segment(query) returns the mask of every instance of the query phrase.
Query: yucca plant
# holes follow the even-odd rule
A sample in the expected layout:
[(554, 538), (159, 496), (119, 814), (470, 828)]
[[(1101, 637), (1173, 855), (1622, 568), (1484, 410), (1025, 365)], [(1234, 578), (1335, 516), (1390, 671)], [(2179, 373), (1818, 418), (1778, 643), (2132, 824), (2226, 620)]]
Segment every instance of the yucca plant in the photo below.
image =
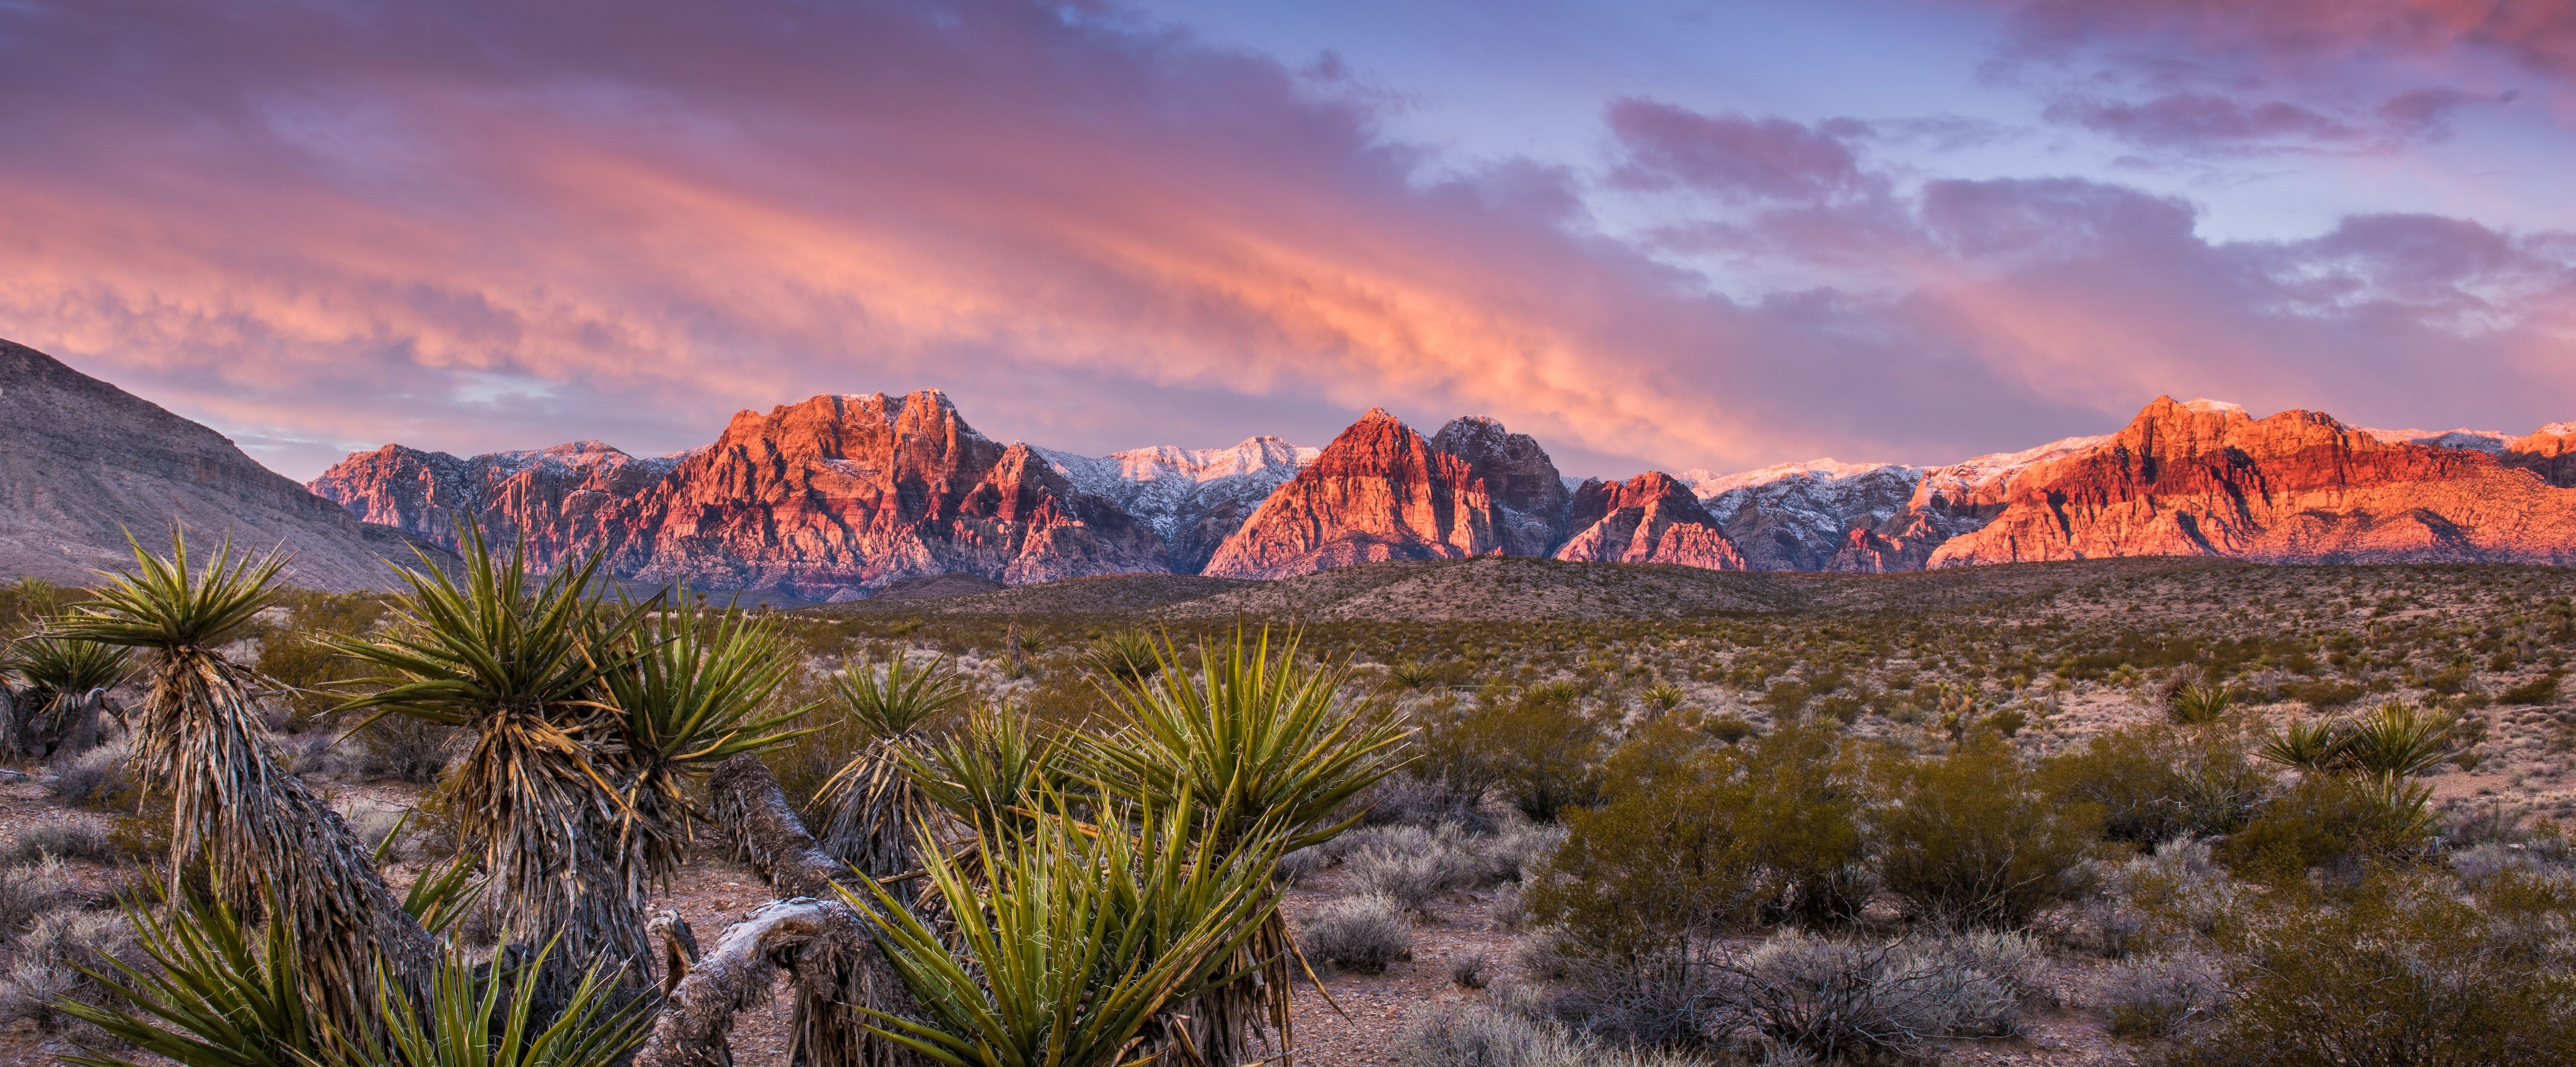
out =
[(217, 651), (274, 600), (272, 588), (286, 558), (236, 553), (228, 539), (193, 571), (184, 532), (174, 531), (172, 554), (158, 557), (132, 542), (136, 563), (132, 573), (109, 575), (94, 597), (48, 626), (52, 637), (142, 650), (145, 692), (135, 728), (135, 756), (150, 788), (169, 790), (172, 800), (172, 881), (182, 857), (203, 857), (228, 905), (255, 905), (264, 889), (275, 892), (279, 913), (290, 918), (300, 950), (299, 976), (316, 1006), (333, 1019), (353, 1023), (367, 1012), (358, 991), (382, 952), (397, 975), (417, 990), (438, 947), (401, 908), (364, 848), (330, 805), (282, 767), (253, 692), (277, 687)]
[(918, 1020), (871, 1011), (871, 1031), (938, 1063), (961, 1067), (1113, 1067), (1150, 1061), (1138, 1051), (1145, 1034), (1176, 1005), (1235, 977), (1230, 966), (1277, 905), (1269, 874), (1285, 834), (1266, 828), (1221, 845), (1215, 835), (1194, 833), (1192, 805), (1168, 815), (1141, 810), (1133, 827), (1084, 825), (1052, 803), (1053, 814), (977, 843), (974, 869), (937, 848), (926, 826), (921, 829), (926, 871), (955, 927), (944, 936), (928, 927), (883, 884), (870, 879), (863, 893), (842, 892), (875, 929), (879, 945), (927, 1018)]
[(2357, 771), (2382, 778), (2406, 778), (2416, 776), (2449, 758), (2453, 751), (2450, 723), (2402, 702), (2390, 701), (2357, 721), (2348, 729), (2341, 760)]
[[(1156, 676), (1107, 691), (1124, 723), (1081, 749), (1081, 761), (1110, 797), (1139, 810), (1192, 821), (1221, 848), (1232, 848), (1259, 833), (1280, 833), (1282, 853), (1325, 842), (1358, 822), (1359, 814), (1335, 818), (1344, 802), (1398, 767), (1394, 749), (1409, 733), (1383, 716), (1365, 714), (1342, 697), (1349, 669), (1305, 662), (1293, 631), (1275, 644), (1266, 627), (1254, 636), (1238, 628), (1226, 642), (1198, 647), (1193, 671), (1168, 644), (1158, 645)], [(1294, 1043), (1289, 1021), (1292, 939), (1275, 911), (1266, 916), (1231, 967), (1243, 975), (1172, 1014), (1187, 1017), (1188, 1034), (1171, 1039), (1216, 1067), (1251, 1062), (1250, 1041), (1266, 1024), (1284, 1046)]]
[(602, 967), (591, 967), (558, 1005), (546, 1002), (533, 975), (544, 972), (554, 946), (549, 946), (520, 974), (504, 974), (497, 968), (478, 968), (457, 957), (441, 962), (426, 1002), (416, 1013), (389, 978), (379, 978), (375, 998), (385, 1025), (382, 1030), (352, 1033), (331, 1027), (323, 1055), (307, 1058), (301, 1067), (614, 1067), (625, 1062), (648, 1035), (650, 1020), (644, 999), (619, 999)]
[(851, 663), (833, 681), (835, 703), (842, 715), (866, 731), (870, 739), (823, 787), (818, 797), (828, 814), (822, 845), (826, 852), (872, 877), (889, 878), (915, 867), (912, 832), (925, 813), (919, 791), (906, 765), (926, 753), (927, 727), (934, 719), (968, 701), (973, 691), (940, 656), (916, 667), (899, 648), (880, 666), (873, 662)]
[[(146, 960), (143, 966), (112, 960), (117, 974), (83, 971), (131, 1006), (105, 1007), (66, 1001), (60, 1008), (142, 1052), (185, 1067), (307, 1067), (321, 1050), (319, 1021), (308, 1008), (304, 986), (297, 973), (300, 955), (295, 924), (271, 920), (258, 930), (235, 908), (180, 885), (174, 893), (154, 887), (160, 909), (129, 898), (125, 910)], [(139, 1061), (93, 1053), (64, 1060), (85, 1067), (141, 1067)], [(282, 904), (272, 893), (261, 898), (273, 916)]]
[(1655, 685), (1646, 690), (1643, 695), (1644, 701), (1651, 710), (1658, 714), (1669, 712), (1684, 703), (1688, 697), (1678, 685), (1667, 682)]
[(2267, 761), (2310, 775), (2331, 773), (2341, 764), (2349, 739), (2348, 726), (2339, 720), (2321, 720), (2310, 722), (2293, 722), (2265, 738), (2258, 749), (2258, 756)]
[(12, 650), (17, 671), (28, 685), (17, 697), (20, 706), (6, 746), (21, 755), (41, 757), (63, 748), (82, 749), (98, 743), (102, 717), (116, 713), (106, 692), (124, 679), (129, 667), (130, 649), (95, 642), (38, 636), (21, 641)]
[[(619, 640), (633, 649), (600, 677), (604, 701), (613, 711), (614, 752), (606, 758), (623, 803), (617, 837), (631, 878), (667, 878), (681, 862), (693, 819), (702, 816), (688, 786), (725, 759), (774, 746), (812, 732), (785, 729), (808, 709), (772, 710), (772, 701), (797, 664), (794, 653), (772, 625), (731, 606), (706, 618), (684, 607), (666, 611), (642, 610), (630, 603), (625, 614), (639, 619)], [(592, 625), (610, 625), (614, 616), (593, 614)], [(684, 586), (674, 602), (685, 606), (693, 602)], [(642, 884), (628, 885), (642, 907)], [(619, 644), (594, 634), (595, 647)]]
[(1155, 676), (1165, 665), (1161, 647), (1152, 636), (1137, 630), (1121, 630), (1096, 639), (1082, 654), (1082, 662), (1086, 668), (1116, 684), (1136, 684)]
[(2177, 689), (2167, 701), (2168, 718), (2177, 725), (2198, 726), (2215, 723), (2233, 709), (2238, 699), (2237, 691), (2232, 685), (2203, 683), (2183, 686)]
[(1063, 748), (1055, 741), (1038, 737), (1027, 714), (984, 706), (970, 713), (963, 732), (906, 758), (906, 768), (923, 796), (986, 840), (1024, 829), (1043, 816), (1044, 798), (1059, 795), (1071, 786)]
[(601, 604), (598, 553), (541, 579), (532, 576), (523, 542), (505, 558), (494, 553), (471, 523), (464, 525), (462, 582), (422, 557), (422, 567), (399, 569), (409, 590), (395, 599), (395, 627), (370, 636), (336, 638), (331, 647), (389, 673), (363, 681), (378, 691), (345, 702), (343, 710), (375, 712), (360, 727), (390, 713), (466, 728), (474, 740), (446, 784), (460, 817), (461, 836), (480, 845), (491, 880), (491, 905), (515, 936), (561, 944), (542, 981), (555, 996), (569, 992), (572, 977), (562, 961), (604, 962), (630, 984), (646, 979), (650, 959), (641, 900), (617, 842), (624, 804), (597, 752), (620, 729), (613, 709), (598, 698), (605, 678), (642, 654), (630, 639), (644, 609)]

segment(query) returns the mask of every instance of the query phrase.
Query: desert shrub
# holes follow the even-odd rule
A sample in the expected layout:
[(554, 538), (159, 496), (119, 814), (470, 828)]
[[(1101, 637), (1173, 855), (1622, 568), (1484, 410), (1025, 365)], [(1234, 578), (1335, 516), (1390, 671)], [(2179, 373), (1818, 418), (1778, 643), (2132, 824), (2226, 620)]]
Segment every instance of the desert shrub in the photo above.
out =
[(1454, 986), (1464, 989), (1482, 989), (1488, 984), (1493, 970), (1493, 962), (1489, 954), (1481, 950), (1471, 950), (1451, 957), (1449, 964), (1450, 977)]
[(1738, 833), (1745, 839), (1762, 880), (1758, 905), (1762, 917), (1812, 924), (1845, 921), (1857, 915), (1876, 885), (1865, 850), (1862, 821), (1866, 798), (1860, 768), (1846, 756), (1842, 740), (1828, 727), (1813, 719), (1782, 725), (1756, 742), (1741, 758), (1747, 796), (1732, 817)]
[(5, 944), (25, 930), (36, 918), (62, 903), (69, 894), (70, 880), (60, 861), (50, 858), (40, 862), (0, 868), (0, 944)]
[(1360, 973), (1382, 973), (1392, 961), (1411, 958), (1412, 926), (1406, 907), (1393, 899), (1380, 894), (1366, 893), (1331, 901), (1320, 906), (1299, 925), (1299, 945), (1306, 955)]
[(416, 784), (435, 783), (456, 751), (457, 728), (406, 715), (393, 715), (380, 718), (357, 731), (354, 738), (358, 750), (357, 769), (366, 776), (395, 779)]
[(1499, 733), (1504, 721), (1495, 695), (1489, 692), (1474, 703), (1464, 703), (1449, 694), (1413, 706), (1406, 712), (1416, 731), (1412, 746), (1415, 759), (1406, 772), (1409, 776), (1438, 785), (1450, 796), (1480, 798), (1505, 779), (1504, 745)]
[(2103, 976), (2100, 997), (2112, 1033), (2124, 1037), (2153, 1039), (2173, 1037), (2194, 1023), (2211, 1017), (2225, 1002), (2225, 978), (2216, 960), (2203, 953), (2145, 956), (2114, 964)]
[(92, 1029), (61, 1009), (63, 1001), (110, 1007), (120, 1000), (114, 991), (83, 972), (117, 975), (116, 962), (139, 963), (133, 930), (121, 913), (58, 910), (40, 915), (18, 943), (5, 971), (0, 971), (0, 1024), (28, 1019), (42, 1033), (59, 1033), (69, 1030), (86, 1035)]
[(2348, 891), (2320, 894), (2293, 887), (2274, 892), (2247, 931), (2226, 940), (2230, 996), (2225, 1013), (2183, 1062), (2298, 1067), (2361, 1064), (2528, 1064), (2576, 1062), (2576, 1030), (2565, 1023), (2576, 1010), (2576, 985), (2563, 952), (2534, 957), (2499, 928), (2513, 910), (2458, 899), (2445, 879), (2371, 877)]
[(2217, 723), (2236, 706), (2240, 694), (2231, 684), (2202, 682), (2178, 686), (2165, 701), (2168, 718), (2177, 725), (2203, 726)]
[(2283, 687), (2283, 695), (2304, 702), (2315, 708), (2326, 709), (2342, 706), (2362, 698), (2370, 691), (2363, 686), (2349, 681), (2333, 679), (2322, 679), (2313, 681), (2291, 684)]
[(2516, 705), (2533, 705), (2548, 704), (2556, 700), (2560, 689), (2561, 677), (2557, 671), (2507, 689), (2497, 697), (2498, 703)]
[(2100, 809), (2090, 804), (2054, 804), (2040, 791), (2037, 777), (2006, 744), (1990, 736), (1971, 739), (1941, 758), (1892, 760), (1886, 774), (1894, 801), (1879, 814), (1879, 829), (1885, 840), (1881, 871), (1885, 886), (1937, 921), (1950, 924), (1998, 927), (2023, 927), (2042, 910), (2088, 889), (2088, 858), (2101, 826)]
[(2047, 953), (2036, 937), (2025, 932), (1973, 930), (1904, 942), (1895, 959), (1901, 969), (1970, 969), (1989, 977), (2013, 997), (2015, 1004), (2028, 1009), (2054, 1008), (2059, 1001)]
[(326, 646), (317, 632), (291, 631), (271, 634), (263, 640), (254, 666), (260, 673), (289, 687), (284, 697), (285, 706), (295, 720), (308, 720), (326, 715), (349, 694), (339, 684), (369, 677), (373, 671)]
[(1503, 930), (1517, 930), (1526, 925), (1530, 918), (1525, 901), (1523, 885), (1515, 883), (1502, 885), (1496, 892), (1489, 914), (1494, 927)]
[(1346, 804), (1348, 813), (1358, 815), (1360, 826), (1407, 825), (1429, 829), (1445, 824), (1455, 824), (1475, 833), (1492, 832), (1497, 821), (1481, 807), (1481, 791), (1471, 795), (1441, 780), (1425, 778), (1401, 771), (1377, 781)]
[(1364, 893), (1385, 896), (1409, 911), (1420, 912), (1442, 894), (1473, 880), (1475, 864), (1454, 832), (1426, 833), (1415, 827), (1382, 828), (1400, 832), (1379, 834), (1350, 852), (1345, 862), (1353, 884)]
[(84, 752), (68, 760), (58, 762), (43, 783), (49, 797), (63, 803), (94, 808), (113, 806), (127, 799), (137, 784), (128, 763), (126, 744), (121, 741)]
[(2214, 935), (2237, 908), (2240, 888), (2214, 860), (2212, 846), (2205, 841), (2179, 837), (2159, 846), (2151, 853), (2100, 865), (2100, 893), (2077, 909), (2083, 936), (2068, 939), (2108, 957), (2122, 957), (2169, 943)]
[(1566, 1031), (1561, 1025), (1473, 1001), (1435, 1005), (1412, 1016), (1395, 1047), (1395, 1060), (1406, 1067), (1572, 1067), (1599, 1062), (1595, 1043)]
[(1273, 872), (1274, 880), (1291, 883), (1302, 881), (1310, 878), (1325, 868), (1331, 861), (1319, 847), (1310, 846), (1283, 855), (1275, 866)]
[(2241, 734), (2220, 727), (2185, 732), (2160, 724), (2119, 729), (2092, 738), (2082, 747), (2045, 760), (2040, 769), (2041, 788), (2061, 803), (2090, 804), (2101, 810), (2105, 837), (2145, 845), (2182, 835), (2207, 836), (2229, 833), (2244, 825), (2272, 785), (2272, 774), (2252, 756)]
[(5, 852), (0, 852), (0, 860), (36, 861), (46, 857), (107, 863), (123, 857), (125, 851), (117, 845), (107, 828), (61, 813), (56, 813), (22, 826), (10, 837)]
[(1527, 687), (1508, 699), (1490, 698), (1474, 714), (1488, 716), (1499, 781), (1514, 805), (1535, 822), (1554, 822), (1565, 809), (1596, 803), (1602, 791), (1602, 771), (1598, 764), (1607, 740), (1602, 728), (1579, 706), (1579, 692), (1566, 684)]
[(1467, 842), (1473, 887), (1523, 880), (1526, 872), (1544, 865), (1567, 837), (1565, 827), (1536, 825), (1523, 822), (1508, 822), (1489, 835)]
[(1686, 950), (1693, 936), (1720, 924), (1749, 917), (1759, 895), (1753, 848), (1737, 833), (1733, 817), (1751, 798), (1731, 750), (1697, 742), (1689, 728), (1668, 718), (1648, 724), (1609, 760), (1610, 796), (1600, 807), (1566, 812), (1567, 837), (1526, 891), (1525, 900), (1534, 919), (1561, 928), (1583, 955), (1632, 962)]
[(1757, 734), (1759, 730), (1750, 722), (1735, 715), (1723, 715), (1709, 719), (1700, 726), (1710, 737), (1724, 744), (1733, 745)]
[(2219, 858), (2240, 874), (2269, 881), (2301, 877), (2319, 867), (2348, 873), (2370, 864), (2416, 857), (2431, 842), (2435, 817), (2426, 809), (2427, 791), (2400, 781), (2311, 775), (2265, 803), (2243, 830), (2227, 838), (2216, 851)]
[(1909, 952), (1905, 946), (1865, 945), (1785, 931), (1747, 955), (1714, 969), (1707, 1004), (1711, 1033), (1747, 1033), (1767, 1045), (1829, 1063), (1918, 1056), (1939, 1038), (2010, 1033), (2018, 1013), (2016, 996), (1989, 975), (1935, 955)]

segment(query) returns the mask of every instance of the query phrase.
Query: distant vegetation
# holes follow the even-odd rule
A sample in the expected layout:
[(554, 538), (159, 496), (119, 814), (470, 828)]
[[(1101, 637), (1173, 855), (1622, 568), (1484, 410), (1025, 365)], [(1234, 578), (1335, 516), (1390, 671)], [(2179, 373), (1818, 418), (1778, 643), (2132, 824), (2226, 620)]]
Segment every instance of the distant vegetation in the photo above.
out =
[[(1014, 1003), (1083, 1003), (1081, 1042), (1024, 1062), (1115, 1063), (1148, 1052), (1252, 1063), (1293, 979), (1292, 937), (1315, 965), (1370, 973), (1404, 961), (1427, 903), (1461, 890), (1497, 894), (1517, 951), (1452, 964), (1463, 997), (1420, 1012), (1400, 1052), (1412, 1064), (1899, 1062), (2073, 1012), (2163, 1063), (2576, 1062), (2574, 712), (2559, 695), (2576, 643), (2576, 573), (2532, 566), (2267, 567), (2142, 559), (1849, 579), (1502, 561), (1358, 568), (1302, 585), (1099, 579), (941, 600), (775, 612), (682, 611), (583, 593), (578, 576), (516, 577), (504, 552), (475, 554), (463, 586), (388, 597), (259, 590), (251, 607), (190, 631), (184, 589), (153, 587), (104, 602), (30, 582), (0, 589), (0, 633), (113, 640), (135, 650), (90, 710), (64, 717), (34, 660), (63, 650), (17, 640), (11, 748), (66, 808), (115, 812), (108, 831), (20, 830), (0, 882), (0, 939), (14, 939), (0, 1011), (125, 1038), (166, 999), (135, 983), (202, 965), (170, 956), (171, 937), (220, 937), (312, 959), (327, 928), (263, 923), (260, 893), (355, 893), (341, 922), (410, 924), (425, 954), (385, 972), (399, 994), (451, 1001), (490, 993), (467, 974), (485, 934), (569, 946), (530, 971), (546, 996), (469, 1010), (575, 1018), (593, 1056), (619, 1056), (644, 1041), (635, 1019), (703, 1007), (650, 981), (663, 949), (633, 894), (688, 860), (696, 836), (754, 853), (783, 896), (824, 892), (905, 1001), (800, 1000), (799, 1024), (842, 1041), (909, 1040), (935, 1061), (964, 1063), (1036, 1040)], [(169, 779), (153, 731), (194, 729), (172, 662), (238, 680), (239, 702), (205, 704), (292, 774), (428, 783), (428, 797), (400, 831), (351, 824), (322, 883), (266, 886), (198, 875), (79, 930), (44, 865), (192, 851), (230, 831), (136, 787)], [(1335, 868), (1350, 894), (1291, 924), (1274, 887)], [(1048, 950), (1079, 928), (1163, 931), (1079, 966)], [(365, 889), (401, 841), (424, 853), (408, 899)], [(619, 875), (556, 904), (548, 873), (566, 855)], [(1292, 643), (1210, 605), (1291, 604)], [(372, 995), (318, 1002), (322, 1018), (409, 1019)], [(283, 1021), (268, 1039), (321, 1058), (364, 1056)], [(44, 979), (83, 959), (114, 982)], [(795, 848), (820, 849), (836, 866), (799, 875)]]

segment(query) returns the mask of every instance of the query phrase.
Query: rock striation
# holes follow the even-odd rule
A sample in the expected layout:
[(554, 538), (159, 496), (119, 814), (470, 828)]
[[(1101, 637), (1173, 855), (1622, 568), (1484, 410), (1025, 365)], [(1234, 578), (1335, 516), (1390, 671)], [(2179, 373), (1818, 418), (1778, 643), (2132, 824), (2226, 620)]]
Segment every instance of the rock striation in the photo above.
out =
[(2315, 412), (2293, 410), (2257, 420), (2233, 405), (2159, 397), (2108, 442), (2033, 466), (2016, 478), (2000, 513), (1979, 529), (1950, 538), (1929, 556), (1929, 566), (2147, 555), (2212, 555), (2275, 562), (2431, 562), (2510, 561), (2562, 564), (2576, 560), (2576, 491), (2554, 487), (2530, 470), (2507, 467), (2485, 451), (2386, 441)]
[(1406, 559), (1460, 559), (1501, 549), (1503, 514), (1467, 461), (1439, 449), (1382, 409), (1373, 409), (1339, 435), (1296, 475), (1273, 492), (1215, 552), (1203, 573), (1219, 577), (1278, 578), (1358, 563)]
[(1573, 495), (1568, 525), (1577, 531), (1554, 555), (1559, 560), (1590, 562), (1665, 563), (1719, 570), (1751, 570), (1746, 557), (1685, 483), (1660, 472), (1647, 472), (1619, 484), (1587, 479)]
[(84, 374), (32, 348), (0, 340), (0, 580), (28, 576), (82, 587), (98, 580), (93, 572), (131, 569), (128, 531), (147, 548), (166, 552), (172, 523), (185, 528), (196, 551), (209, 551), (222, 536), (257, 552), (281, 547), (293, 556), (284, 577), (296, 585), (336, 591), (389, 588), (396, 577), (382, 557), (410, 558), (407, 539), (389, 527), (367, 525), (341, 508), (260, 465), (216, 432)]

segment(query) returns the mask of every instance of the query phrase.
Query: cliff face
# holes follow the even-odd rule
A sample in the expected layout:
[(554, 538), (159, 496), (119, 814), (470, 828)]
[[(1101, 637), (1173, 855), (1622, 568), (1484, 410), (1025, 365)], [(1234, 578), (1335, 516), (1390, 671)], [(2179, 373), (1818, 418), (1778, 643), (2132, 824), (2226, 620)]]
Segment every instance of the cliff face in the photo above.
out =
[(1429, 440), (1432, 447), (1465, 461), (1471, 473), (1482, 481), (1499, 514), (1501, 548), (1507, 555), (1546, 556), (1568, 537), (1568, 511), (1571, 495), (1556, 465), (1534, 438), (1528, 435), (1509, 433), (1499, 421), (1480, 415), (1453, 419)]
[(1950, 539), (1929, 556), (1929, 566), (2140, 555), (2216, 555), (2279, 562), (2514, 561), (2565, 563), (2576, 558), (2576, 491), (2555, 488), (2528, 470), (2510, 469), (2485, 452), (2382, 441), (2314, 412), (2288, 411), (2257, 421), (2235, 406), (2158, 398), (2121, 432), (2095, 448), (2036, 465), (2016, 478), (2001, 513), (1981, 528)]
[(396, 574), (382, 561), (385, 555), (412, 561), (407, 542), (392, 529), (365, 526), (353, 515), (260, 465), (219, 434), (21, 345), (0, 341), (0, 579), (30, 576), (83, 587), (99, 580), (92, 570), (121, 571), (132, 568), (127, 530), (147, 549), (167, 552), (172, 523), (185, 527), (196, 553), (208, 552), (227, 534), (238, 547), (264, 552), (280, 546), (294, 556), (285, 578), (295, 585), (332, 590), (390, 588)]
[(1373, 409), (1344, 431), (1292, 479), (1279, 487), (1214, 554), (1204, 573), (1217, 577), (1281, 578), (1356, 563), (1401, 559), (1454, 559), (1481, 555), (1501, 547), (1502, 514), (1467, 461), (1440, 450), (1381, 409)]
[(927, 390), (903, 398), (820, 396), (766, 413), (740, 412), (714, 444), (680, 456), (641, 461), (594, 441), (465, 459), (393, 446), (345, 459), (313, 485), (358, 514), (453, 546), (453, 514), (471, 514), (497, 542), (524, 536), (543, 567), (605, 547), (611, 572), (630, 578), (686, 580), (709, 588), (771, 590), (814, 599), (855, 596), (905, 576), (965, 573), (1013, 583), (1089, 574), (1162, 572), (1166, 567), (1161, 539), (1110, 502), (1082, 493), (1026, 445), (1003, 446), (973, 430), (943, 395)]
[(1267, 496), (1319, 455), (1317, 449), (1297, 447), (1276, 437), (1253, 437), (1230, 449), (1187, 450), (1166, 446), (1131, 449), (1095, 459), (1042, 448), (1035, 450), (1080, 491), (1109, 500), (1154, 531), (1168, 546), (1167, 564), (1173, 573), (1195, 574), (1203, 569), (1223, 542), (1237, 531)]
[(2563, 488), (2576, 488), (2576, 422), (2562, 422), (2543, 427), (2532, 435), (2512, 440), (2506, 444), (2500, 456), (2500, 462), (2507, 466), (2530, 470), (2552, 486)]
[(1568, 524), (1576, 531), (1554, 556), (1560, 560), (1595, 562), (1664, 563), (1723, 570), (1749, 570), (1748, 561), (1686, 485), (1668, 475), (1653, 471), (1619, 483), (1605, 483), (1597, 479), (1586, 481), (1573, 496)]

